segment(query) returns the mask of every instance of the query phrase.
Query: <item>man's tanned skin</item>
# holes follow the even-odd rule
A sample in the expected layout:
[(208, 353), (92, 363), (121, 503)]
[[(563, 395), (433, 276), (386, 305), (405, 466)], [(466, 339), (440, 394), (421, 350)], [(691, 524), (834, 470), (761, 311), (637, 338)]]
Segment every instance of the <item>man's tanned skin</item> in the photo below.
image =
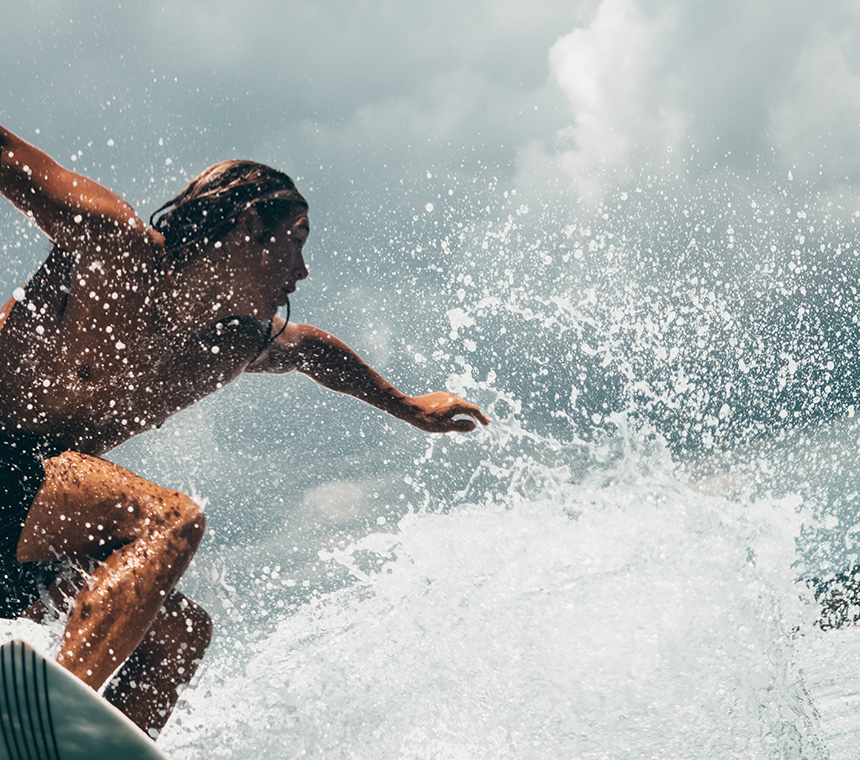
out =
[(60, 283), (50, 269), (27, 285), (25, 302), (10, 300), (0, 312), (0, 424), (50, 439), (63, 452), (44, 461), (46, 476), (28, 512), (16, 551), (19, 562), (64, 560), (93, 568), (75, 589), (58, 661), (93, 688), (100, 688), (118, 667), (125, 663), (104, 694), (153, 736), (164, 726), (181, 685), (190, 681), (211, 636), (211, 620), (200, 607), (174, 589), (203, 537), (206, 522), (201, 508), (184, 494), (158, 486), (100, 457), (115, 446), (151, 428), (246, 372), (282, 373), (297, 369), (330, 389), (349, 394), (428, 432), (470, 431), (489, 421), (477, 407), (443, 391), (413, 398), (398, 391), (336, 337), (309, 325), (286, 323), (275, 314), (308, 273), (302, 254), (310, 229), (306, 208), (299, 206), (273, 228), (264, 226), (257, 209), (249, 206), (204, 254), (165, 268), (165, 238), (145, 224), (125, 200), (98, 183), (63, 168), (47, 155), (0, 126), (0, 192), (38, 225), (56, 246), (71, 253), (71, 273)]

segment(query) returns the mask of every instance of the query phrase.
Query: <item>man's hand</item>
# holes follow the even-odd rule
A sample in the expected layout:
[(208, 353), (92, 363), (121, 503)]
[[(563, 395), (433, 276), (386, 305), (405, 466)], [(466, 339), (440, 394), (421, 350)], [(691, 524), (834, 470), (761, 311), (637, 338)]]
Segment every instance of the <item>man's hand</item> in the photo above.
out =
[[(476, 421), (486, 426), (491, 422), (476, 406), (446, 392), (435, 392), (427, 395), (405, 398), (403, 404), (412, 414), (402, 416), (404, 420), (427, 432), (468, 432), (474, 430), (477, 425)], [(466, 415), (475, 419), (455, 418), (459, 415)]]

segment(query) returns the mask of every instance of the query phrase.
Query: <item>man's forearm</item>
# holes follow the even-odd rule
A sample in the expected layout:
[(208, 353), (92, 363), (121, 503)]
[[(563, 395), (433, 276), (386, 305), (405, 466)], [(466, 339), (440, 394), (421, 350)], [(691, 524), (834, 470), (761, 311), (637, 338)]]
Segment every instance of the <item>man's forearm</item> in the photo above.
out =
[(335, 337), (320, 331), (303, 338), (301, 345), (297, 347), (297, 360), (295, 368), (325, 387), (360, 399), (383, 411), (401, 418), (408, 416), (408, 397), (386, 380), (355, 353), (351, 348)]
[(0, 152), (0, 167), (1, 167), (10, 160), (8, 154), (11, 150), (14, 154), (14, 149), (15, 143), (22, 141), (19, 137), (9, 130), (1, 125), (0, 126)]
[[(56, 222), (64, 205), (59, 201), (61, 194), (67, 205), (74, 205), (74, 180), (64, 178), (76, 176), (66, 170), (44, 152), (4, 127), (0, 127), (0, 192), (22, 212), (30, 218), (56, 242)], [(71, 208), (66, 215), (70, 220), (75, 211)]]
[(416, 397), (403, 394), (366, 363), (348, 346), (327, 332), (306, 324), (285, 323), (277, 317), (273, 324), (279, 337), (246, 371), (268, 373), (280, 373), (298, 370), (327, 388), (350, 395), (425, 431), (434, 433), (463, 432), (474, 430), (477, 424), (488, 425), (489, 420), (478, 407), (442, 390)]
[(23, 183), (28, 190), (33, 181), (33, 175), (41, 176), (47, 173), (49, 169), (59, 165), (45, 153), (6, 128), (0, 125), (0, 177), (6, 183)]

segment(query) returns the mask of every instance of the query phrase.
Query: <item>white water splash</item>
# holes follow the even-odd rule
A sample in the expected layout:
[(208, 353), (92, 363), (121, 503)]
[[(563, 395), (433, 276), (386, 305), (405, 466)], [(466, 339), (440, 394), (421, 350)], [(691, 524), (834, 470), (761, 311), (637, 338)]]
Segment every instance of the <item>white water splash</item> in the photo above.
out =
[(333, 557), (353, 573), (357, 584), (307, 604), (249, 651), (238, 651), (209, 665), (164, 738), (164, 747), (175, 757), (477, 758), (824, 757), (816, 720), (794, 661), (792, 630), (808, 627), (812, 610), (803, 603), (791, 569), (799, 521), (796, 498), (739, 501), (704, 495), (676, 479), (663, 449), (647, 454), (634, 449), (575, 483), (569, 471), (557, 472), (554, 485), (531, 498), (514, 498), (504, 507), (459, 504), (448, 514), (410, 514), (401, 520), (396, 534), (371, 535)]

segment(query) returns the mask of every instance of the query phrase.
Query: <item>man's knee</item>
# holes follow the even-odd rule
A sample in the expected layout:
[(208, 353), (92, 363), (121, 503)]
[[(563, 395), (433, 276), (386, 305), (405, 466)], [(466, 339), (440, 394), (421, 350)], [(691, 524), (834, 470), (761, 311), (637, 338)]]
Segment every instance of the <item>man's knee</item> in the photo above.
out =
[(146, 541), (167, 537), (172, 551), (189, 558), (199, 546), (205, 532), (205, 520), (202, 507), (185, 494), (163, 488), (105, 460), (70, 451), (44, 461), (46, 477), (29, 510), (19, 544), (19, 561), (52, 560), (59, 556), (84, 557), (103, 560), (113, 552), (139, 539)]
[(203, 507), (184, 493), (178, 492), (171, 492), (171, 504), (167, 507), (165, 517), (169, 523), (171, 531), (186, 541), (192, 549), (196, 551), (205, 533), (206, 527), (206, 520)]

